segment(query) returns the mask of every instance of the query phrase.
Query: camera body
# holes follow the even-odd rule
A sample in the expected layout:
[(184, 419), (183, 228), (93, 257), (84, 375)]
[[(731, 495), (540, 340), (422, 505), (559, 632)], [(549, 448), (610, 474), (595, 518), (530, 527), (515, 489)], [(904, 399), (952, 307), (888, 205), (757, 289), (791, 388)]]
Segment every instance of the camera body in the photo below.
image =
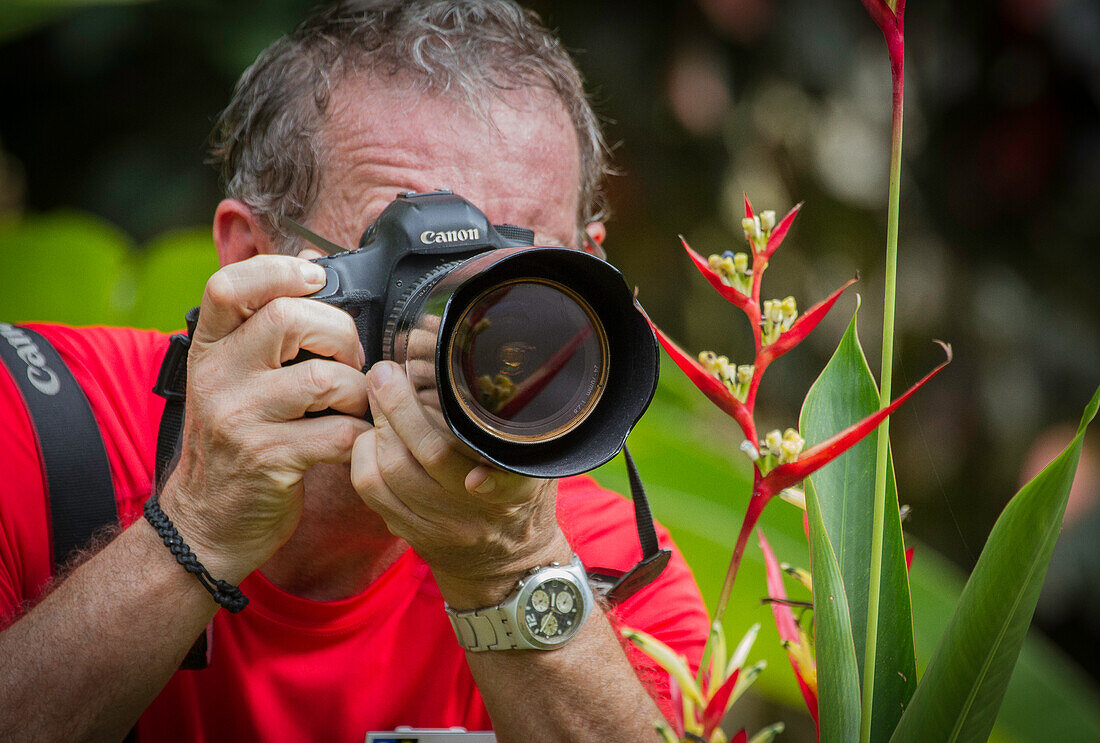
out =
[(448, 189), (424, 193), (402, 192), (362, 234), (358, 249), (320, 258), (313, 261), (326, 269), (327, 281), (324, 288), (309, 296), (348, 311), (355, 321), (366, 356), (366, 369), (380, 360), (393, 359), (392, 338), (403, 307), (418, 286), (447, 266), (491, 250), (532, 246), (534, 231), (511, 225), (493, 226), (481, 211)]
[(535, 477), (561, 477), (587, 471), (613, 458), (651, 399), (657, 385), (658, 355), (656, 340), (620, 273), (606, 261), (579, 250), (533, 246), (534, 231), (512, 225), (492, 225), (482, 212), (460, 196), (444, 191), (400, 194), (363, 233), (358, 249), (316, 259), (326, 272), (326, 286), (309, 297), (346, 310), (355, 321), (369, 367), (383, 359), (402, 364), (430, 421), (448, 430), (476, 456), (501, 468)]

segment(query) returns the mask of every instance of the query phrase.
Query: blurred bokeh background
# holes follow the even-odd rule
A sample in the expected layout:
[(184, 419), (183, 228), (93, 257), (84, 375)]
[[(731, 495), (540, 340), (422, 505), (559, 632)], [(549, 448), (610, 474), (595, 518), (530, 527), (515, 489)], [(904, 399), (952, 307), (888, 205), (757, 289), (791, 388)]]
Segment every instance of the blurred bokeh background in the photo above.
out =
[[(956, 361), (895, 418), (891, 430), (901, 499), (913, 507), (906, 531), (965, 571), (971, 567), (998, 513), (1022, 480), (1056, 454), (1100, 377), (1100, 5), (1093, 0), (911, 0), (907, 13), (908, 51), (895, 390), (905, 389), (940, 358), (933, 337), (952, 342)], [(709, 348), (743, 361), (751, 348), (748, 327), (696, 274), (677, 244), (680, 233), (702, 254), (741, 248), (740, 196), (781, 212), (802, 200), (806, 207), (764, 281), (767, 296), (795, 295), (806, 308), (858, 271), (862, 279), (805, 345), (771, 368), (758, 405), (764, 429), (794, 425), (802, 397), (830, 355), (861, 293), (861, 335), (871, 368), (878, 371), (889, 134), (890, 80), (883, 41), (858, 0), (684, 0), (650, 3), (561, 0), (530, 3), (576, 54), (613, 146), (618, 175), (608, 184), (613, 211), (606, 247), (657, 322), (690, 350)], [(0, 10), (0, 309), (5, 319), (117, 322), (172, 328), (200, 294), (203, 275), (215, 267), (207, 227), (220, 194), (215, 174), (202, 163), (208, 130), (239, 74), (265, 45), (294, 26), (313, 0), (152, 0), (140, 3), (7, 0)], [(1039, 613), (1045, 629), (1096, 675), (1100, 607), (1100, 490), (1097, 445), (1088, 441), (1082, 475)], [(690, 422), (684, 450), (705, 451), (711, 470), (694, 468), (699, 490), (720, 501), (726, 476), (740, 493), (745, 473), (721, 462), (737, 450), (737, 431), (673, 381), (665, 381), (662, 400), (671, 419)], [(693, 492), (653, 445), (648, 461), (660, 486)], [(1057, 672), (1091, 695), (1093, 687), (1058, 655), (1037, 677)], [(695, 546), (721, 570), (733, 533)], [(951, 572), (930, 556), (934, 574)]]

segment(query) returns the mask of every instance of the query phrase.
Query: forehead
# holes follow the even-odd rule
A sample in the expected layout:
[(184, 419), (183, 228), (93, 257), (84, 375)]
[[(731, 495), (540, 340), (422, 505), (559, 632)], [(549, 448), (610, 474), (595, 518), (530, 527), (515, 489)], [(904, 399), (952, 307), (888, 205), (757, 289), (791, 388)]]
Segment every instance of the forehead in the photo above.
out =
[(361, 232), (399, 192), (449, 188), (481, 208), (493, 223), (515, 223), (535, 230), (538, 243), (574, 246), (579, 202), (580, 169), (577, 139), (571, 121), (557, 97), (538, 88), (504, 91), (486, 91), (482, 116), (455, 95), (422, 93), (401, 85), (379, 86), (354, 77), (339, 84), (332, 97), (327, 120), (321, 132), (324, 157), (321, 189), (311, 224), (340, 237), (346, 245), (355, 245)]

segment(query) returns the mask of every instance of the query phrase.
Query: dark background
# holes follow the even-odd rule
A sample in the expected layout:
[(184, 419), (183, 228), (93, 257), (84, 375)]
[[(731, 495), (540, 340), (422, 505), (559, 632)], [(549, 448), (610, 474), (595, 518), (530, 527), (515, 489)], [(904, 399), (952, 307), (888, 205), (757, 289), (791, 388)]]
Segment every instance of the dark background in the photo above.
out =
[[(907, 21), (908, 57), (895, 390), (902, 391), (941, 358), (933, 337), (953, 343), (955, 363), (893, 419), (892, 432), (901, 499), (914, 508), (907, 530), (969, 569), (1001, 507), (1016, 490), (1029, 448), (1044, 431), (1076, 420), (1100, 379), (1098, 252), (1100, 248), (1100, 5), (1091, 0), (911, 0)], [(748, 328), (698, 277), (678, 246), (678, 233), (704, 254), (740, 248), (740, 194), (747, 191), (758, 209), (807, 205), (764, 282), (767, 297), (794, 294), (805, 309), (858, 271), (863, 341), (872, 370), (878, 373), (889, 143), (889, 78), (884, 43), (858, 0), (710, 0), (650, 3), (530, 2), (576, 54), (616, 152), (607, 248), (658, 323), (690, 350), (711, 348), (745, 362), (750, 348)], [(0, 11), (0, 219), (69, 207), (100, 215), (142, 244), (171, 228), (208, 224), (220, 192), (213, 171), (202, 164), (207, 130), (238, 76), (259, 50), (297, 23), (313, 2), (166, 0), (146, 3), (43, 8), (21, 1)], [(761, 391), (762, 430), (794, 425), (802, 397), (834, 348), (856, 301), (849, 295), (803, 347), (772, 369)], [(1096, 601), (1064, 589), (1044, 621), (1071, 644), (1095, 628)], [(1069, 526), (1070, 541), (1097, 578), (1094, 530)], [(1095, 474), (1077, 492), (1071, 516), (1088, 513), (1099, 497)], [(1080, 570), (1056, 579), (1079, 586)]]

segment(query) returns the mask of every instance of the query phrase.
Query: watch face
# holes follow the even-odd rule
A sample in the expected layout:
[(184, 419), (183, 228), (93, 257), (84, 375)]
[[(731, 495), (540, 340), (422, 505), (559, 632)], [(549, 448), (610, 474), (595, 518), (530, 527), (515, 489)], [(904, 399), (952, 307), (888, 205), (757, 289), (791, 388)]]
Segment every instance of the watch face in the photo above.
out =
[(577, 587), (571, 582), (556, 578), (552, 578), (541, 583), (528, 597), (523, 608), (523, 620), (529, 633), (537, 640), (553, 644), (568, 639), (583, 618), (582, 613), (584, 603)]

